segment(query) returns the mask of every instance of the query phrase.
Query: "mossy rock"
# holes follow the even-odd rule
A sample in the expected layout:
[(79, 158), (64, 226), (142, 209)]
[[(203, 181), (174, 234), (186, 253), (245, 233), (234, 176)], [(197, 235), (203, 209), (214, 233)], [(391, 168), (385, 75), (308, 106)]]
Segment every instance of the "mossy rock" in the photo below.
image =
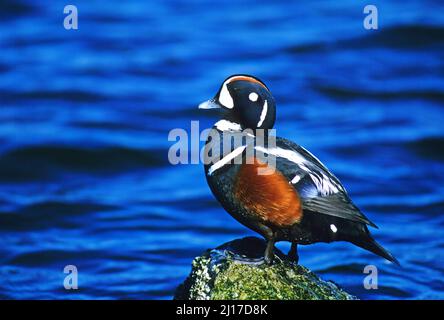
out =
[(174, 298), (181, 300), (224, 300), (228, 299), (241, 300), (348, 300), (357, 298), (342, 290), (335, 284), (329, 281), (325, 281), (306, 268), (288, 261), (280, 250), (275, 250), (276, 260), (270, 267), (264, 263), (262, 257), (265, 247), (265, 241), (254, 237), (249, 237), (229, 242), (215, 249), (209, 250), (193, 260), (191, 273), (185, 281), (178, 287)]

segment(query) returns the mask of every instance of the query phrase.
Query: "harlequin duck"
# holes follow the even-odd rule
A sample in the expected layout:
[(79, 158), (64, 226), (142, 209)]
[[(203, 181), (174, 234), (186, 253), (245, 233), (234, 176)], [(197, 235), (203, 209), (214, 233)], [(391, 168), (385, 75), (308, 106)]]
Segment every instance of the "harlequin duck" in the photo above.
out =
[(297, 244), (304, 245), (319, 242), (348, 241), (399, 265), (395, 257), (373, 239), (367, 226), (377, 227), (352, 202), (340, 181), (314, 156), (301, 146), (284, 138), (276, 137), (274, 143), (270, 144), (270, 130), (274, 127), (276, 110), (275, 101), (268, 87), (258, 78), (248, 75), (233, 75), (224, 80), (215, 97), (199, 105), (201, 109), (219, 108), (223, 111), (222, 119), (215, 123), (209, 134), (204, 150), (205, 172), (208, 184), (215, 197), (230, 214), (241, 223), (262, 235), (267, 241), (264, 259), (267, 264), (272, 264), (274, 245), (276, 241), (288, 241), (292, 244), (288, 256), (292, 260), (298, 263)]

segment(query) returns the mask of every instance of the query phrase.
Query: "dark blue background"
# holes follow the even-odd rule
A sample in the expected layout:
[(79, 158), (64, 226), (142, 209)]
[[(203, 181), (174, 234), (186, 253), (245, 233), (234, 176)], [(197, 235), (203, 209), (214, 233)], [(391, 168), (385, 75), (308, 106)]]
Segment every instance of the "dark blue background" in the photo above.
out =
[[(442, 1), (374, 1), (379, 10), (379, 31), (363, 29), (364, 1), (308, 1), (291, 4), (287, 1), (220, 1), (11, 1), (0, 1), (0, 298), (107, 298), (168, 299), (189, 271), (192, 258), (209, 248), (239, 237), (255, 234), (232, 219), (211, 196), (200, 165), (171, 166), (167, 159), (169, 131), (174, 128), (189, 129), (191, 120), (201, 120), (201, 129), (212, 125), (214, 118), (195, 109), (198, 103), (214, 94), (223, 79), (233, 73), (250, 73), (264, 80), (274, 94), (278, 105), (276, 132), (310, 149), (342, 180), (357, 205), (380, 227), (373, 235), (400, 260), (404, 268), (398, 268), (369, 253), (345, 243), (311, 245), (300, 249), (301, 263), (364, 299), (409, 298), (443, 298), (444, 200), (444, 18)], [(79, 269), (79, 290), (73, 293), (63, 289), (63, 266), (74, 263)], [(367, 291), (362, 287), (364, 265), (373, 264), (379, 268), (379, 290)], [(79, 29), (68, 31), (63, 28), (63, 6), (74, 3), (79, 9)]]

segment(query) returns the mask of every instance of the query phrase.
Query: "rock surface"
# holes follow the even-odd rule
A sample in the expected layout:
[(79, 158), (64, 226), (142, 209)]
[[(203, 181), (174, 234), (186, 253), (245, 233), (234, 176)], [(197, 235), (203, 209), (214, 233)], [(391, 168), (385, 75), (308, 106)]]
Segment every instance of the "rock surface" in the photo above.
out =
[(348, 300), (357, 298), (342, 290), (335, 284), (329, 281), (325, 281), (306, 268), (288, 261), (283, 253), (275, 248), (276, 259), (272, 266), (265, 265), (262, 258), (265, 248), (265, 241), (254, 237), (248, 237), (229, 242), (215, 249), (209, 250), (193, 260), (191, 273), (185, 281), (176, 289), (175, 299), (184, 300), (223, 300), (227, 299), (244, 300), (274, 299), (281, 300)]

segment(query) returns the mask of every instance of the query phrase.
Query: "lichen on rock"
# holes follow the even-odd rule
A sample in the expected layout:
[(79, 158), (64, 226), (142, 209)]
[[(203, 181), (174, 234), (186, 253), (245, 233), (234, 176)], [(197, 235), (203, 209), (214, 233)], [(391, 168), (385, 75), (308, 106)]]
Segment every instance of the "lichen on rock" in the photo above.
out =
[(175, 299), (186, 300), (224, 300), (228, 299), (241, 300), (259, 300), (263, 299), (280, 300), (348, 300), (356, 298), (341, 289), (335, 284), (329, 281), (325, 281), (306, 268), (286, 260), (284, 255), (279, 250), (275, 249), (276, 260), (271, 267), (263, 263), (262, 256), (265, 245), (263, 240), (253, 237), (249, 237), (229, 242), (215, 249), (209, 250), (193, 260), (191, 273), (185, 281), (177, 289)]

